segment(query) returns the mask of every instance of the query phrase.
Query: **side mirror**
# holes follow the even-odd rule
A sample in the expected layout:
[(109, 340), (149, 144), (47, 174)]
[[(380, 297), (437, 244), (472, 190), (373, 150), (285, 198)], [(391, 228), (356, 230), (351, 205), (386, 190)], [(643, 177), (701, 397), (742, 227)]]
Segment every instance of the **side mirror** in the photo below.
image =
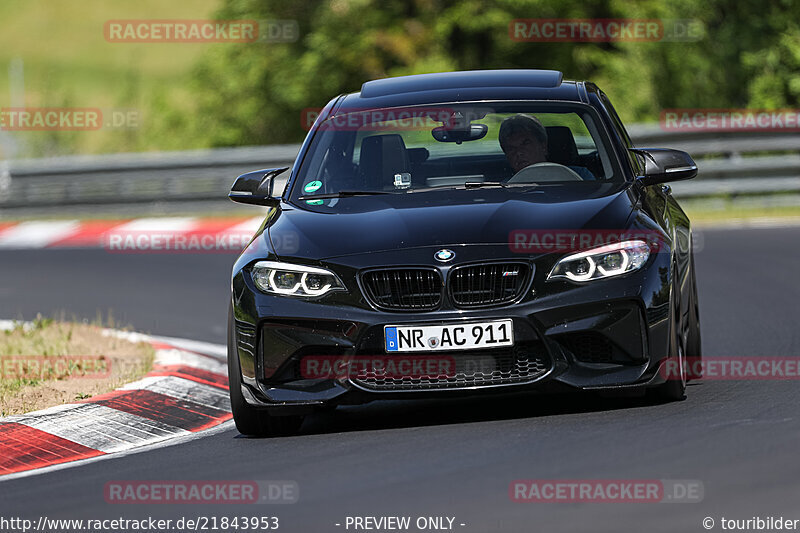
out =
[(289, 167), (266, 169), (254, 171), (238, 176), (233, 184), (230, 192), (228, 196), (232, 201), (245, 204), (257, 205), (274, 207), (280, 204), (280, 198), (273, 197), (274, 181), (275, 177), (289, 169)]
[(691, 179), (697, 175), (697, 167), (690, 155), (682, 151), (670, 149), (650, 148), (646, 149), (632, 149), (645, 163), (645, 174), (638, 178), (641, 184), (647, 186), (656, 184)]

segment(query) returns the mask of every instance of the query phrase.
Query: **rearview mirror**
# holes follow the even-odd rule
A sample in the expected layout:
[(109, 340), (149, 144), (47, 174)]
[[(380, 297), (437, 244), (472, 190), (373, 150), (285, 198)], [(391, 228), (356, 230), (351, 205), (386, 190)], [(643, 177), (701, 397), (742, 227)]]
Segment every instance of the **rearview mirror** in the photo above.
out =
[(230, 192), (228, 196), (231, 200), (239, 203), (255, 205), (270, 206), (277, 206), (280, 202), (280, 198), (273, 197), (274, 179), (280, 174), (289, 169), (289, 167), (266, 169), (254, 171), (238, 176), (233, 184)]
[(488, 133), (488, 126), (484, 124), (470, 124), (468, 128), (448, 128), (444, 126), (437, 127), (432, 130), (432, 135), (434, 139), (440, 142), (453, 142), (460, 144), (465, 141), (472, 141), (481, 139)]
[(644, 161), (645, 168), (644, 175), (639, 177), (639, 182), (646, 186), (656, 184), (691, 179), (697, 175), (697, 168), (696, 164), (688, 153), (678, 150), (653, 148), (645, 149), (630, 149)]

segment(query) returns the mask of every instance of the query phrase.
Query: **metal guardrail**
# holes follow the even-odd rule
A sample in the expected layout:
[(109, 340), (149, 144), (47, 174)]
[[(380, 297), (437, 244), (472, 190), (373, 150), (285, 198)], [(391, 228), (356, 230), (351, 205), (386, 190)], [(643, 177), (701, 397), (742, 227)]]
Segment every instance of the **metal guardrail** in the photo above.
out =
[(278, 145), (274, 146), (217, 149), (213, 150), (92, 156), (61, 157), (44, 160), (19, 160), (9, 162), (11, 182), (4, 191), (0, 191), (0, 208), (71, 206), (87, 204), (144, 203), (167, 201), (189, 202), (193, 201), (223, 199), (227, 202), (226, 195), (234, 178), (241, 173), (258, 168), (291, 165), (299, 149), (299, 145)]
[(800, 134), (793, 132), (716, 132), (666, 131), (656, 124), (636, 124), (627, 129), (637, 147), (667, 147), (686, 151), (696, 158), (701, 159), (710, 155), (718, 155), (735, 159), (743, 155), (761, 152), (800, 151)]
[[(253, 169), (291, 165), (299, 149), (299, 144), (192, 151), (61, 157), (42, 160), (14, 160), (0, 163), (0, 213), (41, 210), (100, 211), (114, 212), (121, 209), (151, 211), (153, 205), (160, 205), (163, 211), (228, 210), (232, 207), (225, 197), (235, 176)], [(642, 147), (670, 147), (688, 151), (698, 162), (699, 175), (698, 179), (673, 184), (674, 195), (685, 198), (696, 198), (720, 195), (760, 195), (800, 191), (800, 135), (793, 133), (710, 132), (692, 133), (662, 131), (657, 125), (634, 125), (629, 129), (636, 145)]]
[(765, 195), (800, 192), (800, 153), (787, 153), (800, 151), (800, 134), (791, 132), (692, 132), (664, 131), (657, 125), (633, 125), (628, 131), (638, 147), (667, 147), (687, 151), (698, 164), (698, 178), (690, 181), (674, 183), (672, 187), (676, 197), (695, 198), (725, 195), (730, 196)]

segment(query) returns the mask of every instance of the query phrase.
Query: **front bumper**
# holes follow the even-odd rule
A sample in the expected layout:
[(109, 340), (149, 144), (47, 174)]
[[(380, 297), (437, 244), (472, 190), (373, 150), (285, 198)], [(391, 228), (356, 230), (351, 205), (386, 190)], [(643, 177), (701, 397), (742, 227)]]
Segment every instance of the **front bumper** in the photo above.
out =
[[(439, 397), (525, 391), (638, 388), (662, 382), (657, 369), (668, 353), (669, 302), (669, 254), (657, 253), (642, 270), (620, 277), (577, 285), (566, 282), (546, 282), (542, 277), (548, 269), (536, 267), (531, 291), (520, 301), (505, 306), (469, 310), (449, 308), (417, 313), (380, 311), (368, 305), (355, 282), (357, 272), (365, 266), (354, 262), (321, 265), (335, 268), (348, 286), (349, 294), (313, 301), (264, 294), (255, 288), (245, 267), (233, 276), (234, 329), (233, 338), (241, 367), (244, 398), (253, 406), (286, 410), (306, 411), (327, 405), (357, 404), (379, 399)], [(464, 323), (510, 318), (513, 322), (516, 355), (522, 352), (546, 366), (532, 378), (477, 386), (466, 383), (443, 388), (379, 389), (354, 378), (306, 379), (300, 369), (303, 358), (311, 356), (386, 356), (383, 329), (385, 325)]]

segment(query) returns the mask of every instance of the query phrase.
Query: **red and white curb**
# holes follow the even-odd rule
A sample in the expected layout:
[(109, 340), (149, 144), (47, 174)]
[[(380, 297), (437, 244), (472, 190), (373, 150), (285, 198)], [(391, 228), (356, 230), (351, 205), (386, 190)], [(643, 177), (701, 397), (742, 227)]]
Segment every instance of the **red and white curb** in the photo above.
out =
[[(72, 220), (11, 222), (0, 222), (0, 250), (84, 248), (106, 249), (111, 252), (195, 251), (199, 252), (222, 251), (240, 252), (263, 222), (264, 216), (253, 217), (221, 218), (195, 217), (161, 217), (119, 220), (92, 220), (88, 221)], [(780, 228), (800, 226), (800, 217), (763, 217), (750, 219), (736, 219), (702, 222), (694, 224), (700, 229)]]
[[(229, 404), (225, 346), (187, 340), (152, 336), (108, 330), (105, 334), (122, 336), (131, 340), (149, 342), (155, 349), (154, 369), (143, 378), (106, 394), (96, 396), (84, 401), (61, 405), (30, 413), (0, 418), (0, 478), (37, 469), (120, 453), (190, 435), (218, 426), (232, 418)], [(8, 327), (8, 323), (0, 323), (0, 328)]]
[(106, 248), (113, 251), (116, 246), (124, 246), (123, 238), (162, 238), (182, 239), (185, 247), (194, 242), (205, 244), (230, 241), (234, 249), (240, 242), (239, 251), (258, 229), (263, 221), (264, 216), (241, 218), (162, 217), (137, 219), (84, 221), (74, 220), (9, 222), (0, 222), (0, 249), (89, 248)]

